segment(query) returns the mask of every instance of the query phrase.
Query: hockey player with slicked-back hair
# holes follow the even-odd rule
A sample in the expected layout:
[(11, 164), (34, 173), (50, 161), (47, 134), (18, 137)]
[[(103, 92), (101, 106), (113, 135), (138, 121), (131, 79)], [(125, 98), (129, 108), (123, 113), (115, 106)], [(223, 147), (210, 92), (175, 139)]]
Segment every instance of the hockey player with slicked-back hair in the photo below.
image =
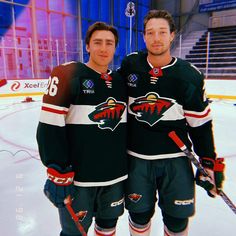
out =
[(195, 206), (195, 188), (194, 177), (191, 162), (167, 134), (174, 130), (190, 149), (192, 145), (194, 150), (200, 158), (200, 162), (212, 178), (204, 178), (198, 171), (196, 175), (196, 183), (206, 189), (211, 198), (217, 195), (217, 188), (221, 188), (224, 177), (224, 164), (222, 159), (216, 159), (212, 128), (212, 120), (208, 103), (204, 89), (204, 75), (193, 65), (179, 58), (172, 57), (170, 53), (170, 47), (175, 35), (175, 25), (171, 15), (166, 10), (150, 10), (144, 19), (144, 36), (147, 52), (134, 52), (123, 59), (119, 72), (126, 78), (128, 89), (128, 146), (129, 174), (126, 189), (125, 205), (129, 212), (129, 227), (131, 236), (149, 236), (151, 231), (151, 219), (155, 210), (157, 200), (163, 217), (165, 236), (188, 236), (188, 218), (194, 214)]
[[(108, 70), (108, 64), (112, 61), (118, 41), (118, 35), (115, 28), (102, 22), (97, 22), (89, 27), (86, 36), (86, 49), (89, 55), (88, 63), (72, 62), (58, 66), (52, 71), (47, 89), (44, 96), (37, 133), (37, 139), (41, 160), (47, 168), (48, 178), (44, 187), (44, 193), (54, 205), (58, 208), (62, 230), (59, 236), (75, 236), (86, 235), (94, 216), (95, 220), (94, 235), (105, 236), (115, 236), (117, 220), (124, 210), (124, 181), (127, 177), (126, 126), (127, 121), (126, 114), (126, 106), (127, 98), (125, 82), (118, 72)], [(66, 204), (72, 199), (71, 206), (73, 211), (67, 211)], [(74, 219), (78, 222), (77, 217), (80, 224), (75, 224)]]

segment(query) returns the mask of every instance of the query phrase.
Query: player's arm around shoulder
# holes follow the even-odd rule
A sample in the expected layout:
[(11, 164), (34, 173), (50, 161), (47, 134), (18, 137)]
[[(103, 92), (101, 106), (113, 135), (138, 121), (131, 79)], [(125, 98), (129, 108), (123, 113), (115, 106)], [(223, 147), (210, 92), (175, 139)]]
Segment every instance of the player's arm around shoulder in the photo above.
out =
[(134, 52), (130, 54), (129, 54), (126, 56), (124, 58), (121, 63), (120, 67), (117, 70), (117, 72), (121, 74), (124, 77), (126, 77), (134, 67), (135, 61), (137, 58), (139, 53), (138, 52)]
[(70, 63), (61, 64), (53, 69), (48, 81), (48, 86), (46, 90), (44, 95), (43, 100), (54, 105), (63, 106), (69, 106), (69, 101), (71, 94), (73, 91), (73, 79), (74, 79), (76, 75), (76, 71), (78, 67), (78, 63), (74, 62), (70, 62)]
[(48, 199), (57, 207), (64, 207), (64, 200), (68, 195), (73, 196), (75, 190), (73, 184), (74, 173), (69, 160), (69, 148), (68, 139), (66, 131), (66, 119), (72, 99), (73, 95), (72, 89), (73, 79), (75, 77), (76, 63), (71, 63), (69, 64), (61, 65), (54, 68), (48, 80), (48, 86), (43, 97), (43, 101), (41, 109), (39, 122), (37, 130), (37, 140), (40, 157), (42, 162), (47, 168), (47, 177), (48, 177), (44, 186), (44, 192)]
[(68, 65), (61, 65), (54, 68), (49, 78), (47, 88), (43, 97), (42, 105), (40, 113), (39, 122), (37, 129), (37, 139), (40, 157), (44, 165), (48, 166), (50, 164), (56, 164), (62, 167), (62, 168), (67, 166), (68, 147), (67, 142), (65, 126), (66, 126), (66, 117), (68, 113), (72, 97), (73, 96), (71, 87), (74, 75), (75, 68), (76, 64), (70, 64)]

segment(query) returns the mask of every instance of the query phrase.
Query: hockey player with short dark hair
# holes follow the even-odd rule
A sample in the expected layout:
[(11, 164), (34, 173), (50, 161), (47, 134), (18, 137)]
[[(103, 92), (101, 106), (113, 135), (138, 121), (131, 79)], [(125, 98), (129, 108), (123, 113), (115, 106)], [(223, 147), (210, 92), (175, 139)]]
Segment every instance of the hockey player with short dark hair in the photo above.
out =
[(77, 228), (66, 208), (64, 202), (69, 195), (72, 200), (71, 205), (86, 233), (92, 222), (92, 218), (95, 217), (95, 235), (115, 235), (117, 221), (119, 216), (123, 214), (124, 208), (124, 181), (127, 177), (126, 132), (126, 106), (127, 98), (125, 82), (117, 72), (108, 69), (108, 65), (112, 61), (118, 41), (118, 35), (115, 28), (102, 22), (97, 22), (89, 27), (86, 36), (86, 49), (89, 54), (89, 59), (87, 63), (73, 62), (64, 64), (54, 68), (49, 79), (48, 87), (44, 95), (37, 133), (37, 139), (41, 160), (47, 168), (48, 178), (44, 187), (44, 192), (53, 204), (58, 208), (62, 230), (59, 236), (77, 236), (82, 235)]
[(216, 157), (212, 129), (212, 121), (209, 104), (205, 94), (204, 85), (204, 75), (193, 65), (183, 60), (171, 56), (170, 47), (175, 35), (175, 25), (171, 15), (166, 10), (150, 10), (144, 20), (144, 36), (147, 52), (135, 52), (124, 58), (119, 71), (126, 78), (128, 87), (128, 134), (129, 174), (126, 191), (125, 205), (129, 212), (129, 220), (130, 232), (132, 236), (150, 236), (151, 219), (154, 213), (158, 194), (158, 204), (162, 212), (165, 236), (188, 236), (188, 218), (194, 214), (195, 206), (195, 190), (194, 177), (191, 162), (167, 134), (174, 130), (190, 149), (192, 145), (194, 150), (200, 158), (201, 162), (212, 178), (206, 178), (197, 171), (196, 183), (206, 189), (210, 196), (217, 195), (216, 188), (221, 188), (224, 177), (224, 164)]

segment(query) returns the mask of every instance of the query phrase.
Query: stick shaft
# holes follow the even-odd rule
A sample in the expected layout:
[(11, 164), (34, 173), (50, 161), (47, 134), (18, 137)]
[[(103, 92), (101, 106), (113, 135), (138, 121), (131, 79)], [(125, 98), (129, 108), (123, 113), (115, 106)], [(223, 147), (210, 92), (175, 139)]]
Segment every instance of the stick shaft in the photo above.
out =
[[(169, 133), (169, 136), (176, 144), (185, 154), (192, 162), (199, 171), (205, 176), (210, 177), (210, 176), (201, 164), (196, 157), (196, 154), (192, 153), (186, 146), (178, 136), (175, 132), (176, 131), (173, 131)], [(236, 215), (236, 207), (234, 204), (226, 194), (221, 189), (217, 189), (218, 193), (224, 201), (231, 209)]]
[(76, 225), (76, 226), (81, 234), (83, 235), (81, 236), (87, 236), (87, 234), (84, 229), (82, 225), (80, 224), (78, 216), (76, 214), (73, 209), (71, 205), (71, 198), (69, 195), (64, 201), (66, 207), (69, 213), (73, 220)]

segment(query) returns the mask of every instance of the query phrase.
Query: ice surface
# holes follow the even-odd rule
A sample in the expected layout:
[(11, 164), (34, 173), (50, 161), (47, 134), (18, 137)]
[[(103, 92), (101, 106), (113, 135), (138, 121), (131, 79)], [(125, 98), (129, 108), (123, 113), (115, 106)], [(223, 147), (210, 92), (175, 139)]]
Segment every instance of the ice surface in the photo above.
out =
[[(42, 190), (46, 177), (45, 169), (39, 160), (35, 137), (41, 103), (39, 99), (34, 102), (26, 103), (21, 103), (22, 100), (14, 101), (0, 99), (0, 154), (1, 196), (0, 201), (1, 211), (0, 215), (1, 229), (0, 235), (9, 236), (59, 236), (60, 228), (57, 209), (51, 205), (44, 195)], [(221, 100), (211, 103), (212, 114), (214, 121), (214, 129), (217, 152), (219, 156), (225, 157), (227, 166), (226, 171), (226, 180), (224, 186), (224, 190), (234, 203), (236, 203), (236, 148), (235, 144), (236, 138), (236, 107), (233, 102)], [(236, 216), (220, 197), (213, 199), (207, 196), (204, 190), (197, 186), (196, 200), (197, 199), (195, 216), (190, 219), (190, 226), (189, 235), (192, 236), (221, 236), (223, 235), (232, 236), (236, 235)], [(156, 207), (156, 212), (152, 222), (152, 231), (151, 236), (163, 236), (163, 227), (160, 212), (158, 207)], [(117, 231), (117, 236), (128, 236), (127, 212), (125, 212), (118, 222)], [(93, 236), (92, 226), (88, 235)]]

